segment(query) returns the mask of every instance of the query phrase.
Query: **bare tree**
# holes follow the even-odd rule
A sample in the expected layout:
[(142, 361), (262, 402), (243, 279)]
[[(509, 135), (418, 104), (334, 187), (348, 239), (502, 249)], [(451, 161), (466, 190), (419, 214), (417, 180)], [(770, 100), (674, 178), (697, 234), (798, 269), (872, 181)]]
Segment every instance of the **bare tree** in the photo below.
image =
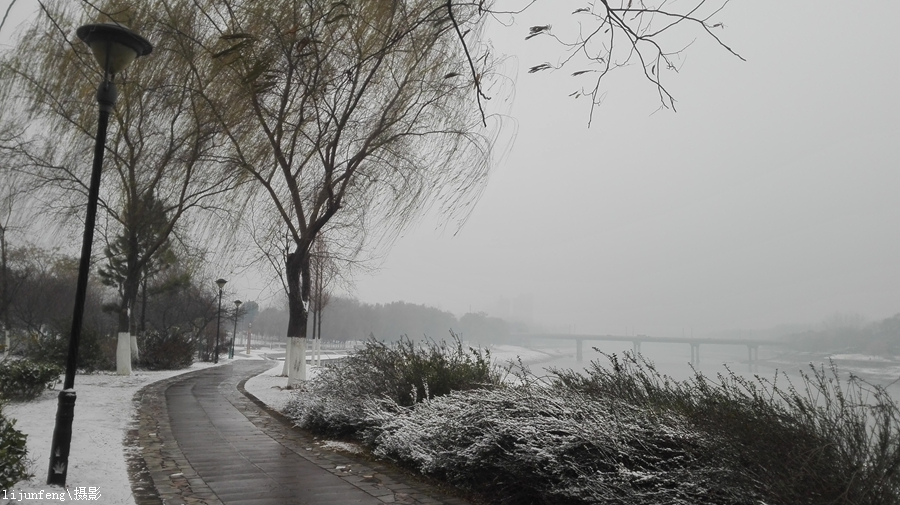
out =
[[(557, 4), (550, 9), (550, 16), (562, 23), (556, 26), (547, 19), (528, 28), (525, 40), (549, 38), (562, 50), (558, 61), (528, 64), (530, 73), (567, 68), (573, 70), (570, 75), (581, 83), (569, 96), (590, 98), (589, 126), (595, 109), (605, 98), (604, 84), (614, 70), (631, 68), (649, 82), (657, 94), (661, 108), (674, 110), (676, 100), (667, 87), (665, 77), (680, 70), (685, 50), (699, 39), (710, 41), (742, 60), (741, 56), (724, 42), (717, 32), (726, 26), (717, 18), (731, 0), (691, 0), (674, 2), (669, 0), (586, 0), (570, 13)], [(508, 0), (489, 2), (470, 0), (471, 4), (509, 24), (526, 19), (533, 10), (549, 2)], [(461, 28), (458, 32), (462, 48), (469, 46)], [(477, 68), (473, 57), (468, 55), (472, 74), (477, 76)], [(475, 80), (478, 97), (488, 98)], [(447, 9), (452, 9), (458, 2), (446, 0)]]
[(0, 190), (0, 328), (3, 340), (2, 345), (4, 354), (9, 353), (10, 343), (9, 333), (12, 327), (11, 307), (19, 283), (13, 278), (10, 257), (12, 249), (11, 240), (15, 233), (22, 239), (26, 233), (27, 223), (31, 221), (33, 209), (29, 202), (30, 190), (27, 178), (15, 168), (20, 161), (14, 148), (20, 141), (19, 125), (12, 122), (4, 122), (0, 127)]
[[(123, 188), (144, 178), (130, 172), (139, 163), (149, 165), (149, 180), (189, 199), (171, 199), (173, 217), (203, 205), (199, 195), (220, 193), (234, 184), (211, 175), (205, 193), (177, 174), (232, 174), (199, 169), (232, 165), (254, 183), (254, 191), (238, 200), (253, 212), (263, 236), (287, 238), (281, 263), (290, 316), (287, 332), (292, 349), (289, 386), (305, 378), (305, 351), (311, 287), (311, 251), (320, 233), (328, 227), (340, 228), (363, 221), (366, 230), (386, 230), (387, 242), (431, 205), (463, 220), (486, 182), (494, 136), (484, 106), (490, 95), (494, 60), (481, 40), (485, 21), (504, 12), (489, 1), (414, 0), (342, 2), (322, 0), (151, 0), (134, 7), (121, 0), (100, 3), (103, 12), (146, 33), (159, 34), (158, 64), (138, 66), (125, 80), (134, 103), (120, 108), (119, 136), (111, 148)], [(533, 72), (575, 64), (578, 55), (587, 61), (573, 75), (595, 77), (594, 84), (573, 95), (591, 97), (592, 108), (601, 101), (600, 83), (613, 70), (637, 62), (645, 77), (656, 85), (663, 107), (675, 106), (660, 76), (678, 68), (677, 57), (685, 45), (668, 48), (661, 40), (676, 27), (693, 26), (723, 46), (712, 18), (728, 1), (696, 0), (683, 12), (664, 1), (599, 0), (571, 13), (585, 18), (584, 30), (571, 39), (556, 35), (549, 24), (532, 26), (527, 37), (551, 36), (570, 54), (558, 63), (533, 65)], [(3, 67), (12, 76), (1, 85), (7, 97), (26, 90), (35, 97), (32, 114), (48, 122), (53, 140), (69, 149), (33, 152), (34, 166), (56, 175), (44, 179), (62, 188), (85, 190), (75, 170), (61, 161), (85, 156), (82, 137), (90, 133), (91, 101), (70, 102), (68, 83), (74, 75), (83, 83), (91, 83), (84, 49), (60, 35), (71, 33), (76, 21), (99, 13), (94, 3), (85, 2), (75, 9), (59, 1), (43, 6), (52, 29), (33, 31), (33, 49), (19, 54), (49, 54), (30, 66), (11, 57)], [(138, 201), (139, 194), (108, 190), (104, 203), (113, 223), (129, 201)], [(143, 136), (131, 125), (162, 126)], [(180, 168), (173, 173), (152, 170), (174, 162)], [(148, 148), (158, 139), (161, 146), (176, 146), (175, 152)], [(49, 73), (64, 76), (47, 86)]]
[[(96, 116), (93, 97), (97, 68), (87, 46), (73, 39), (76, 26), (97, 21), (119, 21), (159, 39), (153, 57), (127, 71), (113, 120), (114, 127), (107, 143), (107, 175), (102, 182), (100, 206), (105, 215), (99, 225), (115, 276), (120, 296), (116, 307), (119, 317), (119, 373), (130, 374), (132, 354), (136, 354), (136, 339), (131, 334), (131, 319), (141, 282), (180, 229), (185, 231), (180, 240), (192, 233), (203, 233), (203, 224), (228, 203), (225, 197), (239, 182), (239, 172), (226, 169), (218, 155), (220, 137), (217, 124), (205, 101), (196, 101), (192, 90), (197, 84), (172, 39), (150, 14), (152, 5), (113, 0), (99, 4), (53, 0), (41, 3), (41, 15), (21, 36), (14, 51), (7, 52), (0, 63), (4, 78), (0, 90), (0, 100), (4, 105), (25, 99), (29, 121), (42, 127), (29, 130), (26, 142), (19, 143), (19, 150), (28, 163), (22, 167), (38, 184), (47, 202), (65, 222), (77, 224), (87, 186)], [(147, 201), (155, 204), (152, 213), (147, 207)], [(208, 211), (203, 217), (196, 211)]]
[(491, 140), (481, 126), (481, 115), (469, 98), (472, 82), (464, 78), (469, 63), (460, 56), (455, 26), (480, 23), (480, 13), (474, 8), (453, 9), (453, 18), (444, 4), (425, 0), (389, 2), (331, 2), (323, 0), (282, 0), (267, 3), (211, 0), (195, 2), (207, 23), (181, 28), (192, 35), (184, 41), (200, 44), (207, 57), (195, 59), (196, 80), (216, 84), (197, 91), (212, 105), (231, 143), (234, 159), (257, 183), (252, 205), (264, 210), (271, 236), (286, 232), (290, 246), (284, 258), (284, 280), (288, 297), (290, 354), (289, 386), (304, 379), (308, 308), (311, 290), (311, 251), (317, 237), (327, 225), (364, 216), (367, 223), (396, 231), (413, 220), (423, 209), (436, 202), (445, 210), (463, 209), (480, 193), (490, 161)]
[(328, 242), (324, 234), (320, 234), (314, 244), (311, 254), (311, 274), (312, 290), (310, 307), (313, 315), (313, 323), (312, 334), (314, 341), (314, 361), (316, 365), (320, 365), (322, 330), (322, 321), (325, 308), (331, 300), (331, 292), (332, 286), (341, 274), (338, 264), (339, 258), (328, 250)]
[[(486, 19), (503, 13), (493, 2), (436, 0), (330, 2), (323, 0), (280, 0), (263, 4), (236, 0), (194, 0), (198, 15), (189, 27), (172, 18), (186, 45), (200, 45), (193, 67), (198, 82), (216, 83), (198, 90), (218, 114), (236, 162), (258, 183), (250, 204), (272, 221), (262, 227), (270, 237), (286, 236), (283, 277), (288, 297), (290, 354), (289, 386), (305, 378), (305, 342), (311, 286), (310, 265), (312, 247), (321, 231), (336, 222), (364, 219), (367, 229), (400, 230), (435, 201), (443, 210), (462, 209), (477, 198), (486, 176), (492, 142), (484, 109), (494, 62), (481, 38)], [(594, 87), (580, 91), (600, 103), (600, 83), (613, 70), (639, 61), (644, 76), (657, 87), (663, 107), (675, 105), (661, 78), (663, 71), (677, 70), (676, 58), (685, 46), (669, 49), (661, 41), (678, 26), (693, 26), (724, 46), (713, 30), (719, 26), (710, 20), (728, 1), (715, 6), (706, 0), (697, 0), (683, 12), (664, 2), (602, 1), (577, 9), (572, 15), (585, 17), (588, 29), (571, 40), (555, 38), (571, 54), (559, 63), (534, 65), (532, 72), (574, 64), (576, 55), (584, 56), (589, 67), (572, 73), (595, 76)], [(531, 27), (528, 37), (555, 36), (549, 25)]]

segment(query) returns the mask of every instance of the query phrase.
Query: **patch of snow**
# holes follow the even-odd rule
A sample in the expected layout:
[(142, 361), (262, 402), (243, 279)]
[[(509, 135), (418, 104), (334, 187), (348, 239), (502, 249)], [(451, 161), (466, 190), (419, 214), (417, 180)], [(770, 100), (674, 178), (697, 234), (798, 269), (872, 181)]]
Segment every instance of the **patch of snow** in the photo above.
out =
[[(280, 411), (286, 404), (292, 394), (291, 390), (284, 389), (287, 384), (287, 377), (280, 375), (283, 365), (280, 361), (275, 361), (270, 369), (258, 375), (247, 380), (244, 386), (247, 392), (248, 392), (273, 409)], [(314, 367), (308, 367), (308, 370)]]
[(337, 441), (324, 441), (319, 444), (323, 449), (342, 452), (357, 454), (363, 452), (361, 447), (359, 445), (352, 443)]
[[(270, 369), (258, 375), (247, 380), (244, 386), (245, 390), (273, 409), (281, 412), (296, 390), (284, 389), (287, 385), (287, 377), (281, 375), (283, 365), (282, 361), (276, 361)], [(319, 373), (320, 367), (307, 363), (307, 379), (312, 379)], [(345, 352), (341, 355), (333, 355), (328, 359), (335, 359), (346, 356)], [(323, 360), (327, 359), (323, 354)]]
[(512, 345), (493, 345), (490, 349), (491, 356), (495, 362), (502, 366), (509, 362), (516, 363), (520, 358), (525, 365), (532, 365), (548, 361), (561, 356), (572, 355), (571, 349), (567, 351), (560, 349), (544, 349), (540, 350)]
[(836, 354), (830, 356), (830, 359), (837, 361), (864, 361), (868, 362), (891, 363), (895, 362), (896, 360), (882, 356), (878, 356), (859, 354)]
[[(185, 373), (217, 365), (210, 363), (196, 363), (189, 368), (175, 371), (149, 371), (135, 370), (131, 376), (120, 376), (114, 373), (104, 372), (86, 375), (78, 374), (75, 378), (76, 399), (66, 487), (75, 495), (75, 488), (99, 488), (100, 499), (97, 503), (121, 505), (134, 505), (126, 464), (126, 457), (123, 444), (125, 435), (134, 415), (133, 396), (141, 388), (151, 383)], [(27, 447), (30, 471), (35, 476), (11, 487), (8, 491), (35, 493), (62, 492), (59, 487), (46, 485), (51, 444), (59, 390), (48, 390), (36, 399), (28, 402), (11, 402), (3, 408), (5, 416), (16, 420), (16, 428), (27, 435)], [(31, 505), (58, 503), (59, 500), (37, 500), (22, 502)], [(221, 365), (228, 360), (220, 360)]]

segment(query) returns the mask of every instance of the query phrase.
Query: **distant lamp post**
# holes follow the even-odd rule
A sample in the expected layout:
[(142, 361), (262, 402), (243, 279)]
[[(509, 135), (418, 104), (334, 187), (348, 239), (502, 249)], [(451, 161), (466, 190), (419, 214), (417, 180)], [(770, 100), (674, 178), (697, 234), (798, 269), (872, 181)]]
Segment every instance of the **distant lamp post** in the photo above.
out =
[(221, 303), (224, 285), (228, 282), (224, 279), (221, 278), (215, 281), (219, 288), (217, 322), (216, 343), (214, 351), (214, 363), (218, 363), (218, 359), (220, 340), (221, 307)]
[(234, 359), (234, 352), (235, 342), (237, 335), (236, 331), (238, 318), (239, 314), (239, 308), (242, 303), (240, 300), (235, 300), (234, 302), (236, 309), (235, 308), (234, 329), (233, 334), (231, 342), (229, 355), (229, 359)]
[(86, 294), (103, 158), (105, 147), (109, 117), (116, 103), (117, 93), (113, 76), (125, 69), (134, 59), (151, 53), (153, 48), (151, 43), (136, 33), (118, 24), (105, 23), (85, 25), (77, 29), (76, 35), (89, 46), (95, 58), (103, 70), (103, 77), (96, 94), (99, 111), (98, 124), (85, 220), (85, 224), (72, 323), (69, 341), (64, 385), (58, 396), (58, 405), (51, 445), (51, 452), (47, 484), (65, 486), (66, 480), (76, 397), (74, 381)]

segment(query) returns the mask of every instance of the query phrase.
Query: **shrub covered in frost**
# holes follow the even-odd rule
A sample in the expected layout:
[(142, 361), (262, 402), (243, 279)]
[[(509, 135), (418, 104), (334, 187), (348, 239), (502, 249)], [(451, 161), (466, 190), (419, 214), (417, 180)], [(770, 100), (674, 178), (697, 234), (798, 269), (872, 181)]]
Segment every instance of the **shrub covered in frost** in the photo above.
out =
[(405, 338), (391, 344), (369, 339), (362, 348), (341, 362), (329, 365), (298, 394), (294, 397), (284, 411), (301, 426), (332, 434), (345, 435), (358, 434), (372, 425), (373, 420), (368, 417), (369, 404), (386, 399), (398, 405), (409, 406), (424, 399), (445, 395), (453, 391), (461, 391), (497, 386), (502, 380), (502, 370), (492, 364), (489, 351), (466, 348), (455, 335), (452, 343), (429, 341), (417, 343)]
[(712, 442), (694, 431), (683, 417), (673, 412), (644, 410), (613, 398), (594, 398), (557, 385), (546, 387), (511, 387), (451, 394), (408, 408), (386, 405), (370, 412), (379, 428), (370, 430), (368, 440), (376, 455), (389, 458), (460, 487), (497, 497), (504, 503), (523, 504), (694, 504), (707, 503), (756, 504), (753, 495), (731, 485), (732, 470), (713, 465)]
[[(364, 352), (342, 366), (330, 368), (295, 398), (288, 412), (303, 426), (325, 432), (351, 434), (367, 443), (374, 453), (504, 503), (529, 504), (712, 504), (795, 505), (799, 504), (894, 505), (900, 502), (900, 417), (897, 406), (882, 388), (870, 386), (853, 376), (842, 385), (835, 369), (813, 368), (797, 389), (783, 375), (774, 381), (746, 379), (732, 374), (711, 380), (698, 373), (693, 379), (678, 382), (658, 373), (651, 364), (627, 354), (624, 358), (609, 356), (608, 366), (595, 362), (584, 374), (557, 370), (545, 381), (524, 372), (516, 385), (500, 386), (499, 374), (490, 375), (492, 387), (461, 387), (439, 397), (427, 379), (441, 375), (432, 373), (410, 374), (403, 366), (416, 370), (430, 370), (424, 363), (454, 362), (457, 358), (436, 359), (430, 352), (461, 352), (461, 346), (435, 348), (411, 360), (409, 342), (400, 352), (371, 341)], [(412, 392), (419, 380), (428, 387)]]
[(39, 396), (46, 390), (51, 389), (56, 385), (63, 370), (57, 365), (45, 363), (39, 363), (24, 359), (8, 359), (0, 363), (0, 399), (7, 399), (23, 401), (31, 400)]
[(18, 482), (29, 477), (26, 457), (27, 453), (26, 442), (26, 435), (15, 428), (15, 420), (5, 417), (2, 412), (3, 402), (0, 400), (0, 489), (6, 489)]
[(690, 380), (678, 382), (659, 374), (650, 363), (627, 354), (623, 359), (608, 355), (610, 366), (604, 367), (595, 361), (585, 375), (569, 371), (556, 371), (557, 382), (588, 396), (617, 398), (643, 410), (673, 412), (682, 415), (693, 429), (710, 440), (719, 465), (733, 467), (735, 483), (759, 494), (766, 503), (803, 504), (900, 504), (900, 410), (882, 387), (869, 385), (853, 375), (842, 385), (836, 368), (810, 367), (810, 373), (802, 375), (802, 385), (798, 389), (783, 375), (772, 381), (760, 378), (750, 380), (732, 373), (711, 381), (698, 373)]

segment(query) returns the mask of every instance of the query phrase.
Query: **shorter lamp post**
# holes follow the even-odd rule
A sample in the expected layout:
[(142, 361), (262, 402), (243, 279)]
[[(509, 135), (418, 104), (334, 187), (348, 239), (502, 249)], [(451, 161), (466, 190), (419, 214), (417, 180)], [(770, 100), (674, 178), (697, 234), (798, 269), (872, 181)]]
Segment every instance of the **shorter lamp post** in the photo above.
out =
[(218, 359), (220, 340), (221, 307), (221, 303), (224, 285), (226, 285), (227, 281), (221, 278), (215, 281), (219, 288), (218, 301), (217, 323), (216, 342), (214, 352), (214, 363), (218, 363)]
[(83, 25), (75, 33), (90, 49), (103, 71), (103, 78), (97, 90), (96, 97), (98, 104), (98, 124), (85, 218), (85, 224), (76, 290), (72, 323), (69, 339), (64, 383), (59, 395), (54, 429), (51, 444), (51, 452), (47, 484), (65, 486), (67, 474), (76, 396), (74, 382), (89, 272), (94, 228), (99, 196), (99, 190), (109, 117), (113, 110), (118, 95), (114, 82), (114, 75), (125, 69), (134, 59), (151, 53), (153, 48), (151, 43), (141, 36), (123, 26), (113, 23)]
[(239, 314), (239, 308), (242, 302), (239, 300), (235, 300), (234, 302), (236, 309), (235, 308), (234, 329), (230, 347), (229, 354), (229, 359), (234, 359), (234, 352), (235, 342), (237, 335), (236, 331), (238, 318)]

